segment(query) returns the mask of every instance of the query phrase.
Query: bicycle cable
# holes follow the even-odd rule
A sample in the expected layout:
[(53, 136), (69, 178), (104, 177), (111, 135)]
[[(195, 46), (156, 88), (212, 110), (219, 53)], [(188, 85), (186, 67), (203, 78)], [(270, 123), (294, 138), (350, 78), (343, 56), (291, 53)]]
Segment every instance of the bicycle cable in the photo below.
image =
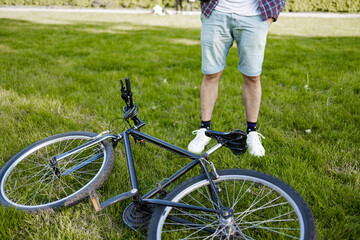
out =
[[(113, 133), (117, 131), (118, 131), (118, 129), (122, 126), (120, 125), (124, 125), (124, 126), (121, 131), (122, 132), (126, 129), (130, 128), (128, 126), (129, 123), (123, 118), (118, 117), (120, 118), (116, 118), (112, 120), (111, 120), (108, 127), (109, 133)], [(124, 120), (112, 130), (111, 129), (111, 125), (116, 121), (118, 120)]]

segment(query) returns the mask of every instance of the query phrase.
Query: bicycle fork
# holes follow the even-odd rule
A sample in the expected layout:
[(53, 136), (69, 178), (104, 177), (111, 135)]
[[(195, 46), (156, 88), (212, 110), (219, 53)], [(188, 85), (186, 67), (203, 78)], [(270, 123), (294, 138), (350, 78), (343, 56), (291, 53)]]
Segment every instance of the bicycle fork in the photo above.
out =
[[(219, 221), (222, 226), (222, 230), (219, 234), (220, 238), (224, 234), (224, 236), (232, 235), (237, 233), (237, 230), (234, 230), (234, 224), (235, 224), (233, 216), (234, 216), (234, 210), (231, 209), (224, 206), (220, 197), (219, 193), (221, 189), (216, 183), (215, 185), (214, 179), (215, 181), (221, 176), (219, 176), (213, 163), (209, 161), (209, 155), (215, 151), (224, 144), (219, 143), (203, 154), (200, 159), (200, 163), (201, 167), (209, 182), (210, 183), (208, 187), (210, 194), (211, 199), (214, 203), (214, 207), (219, 209)], [(207, 169), (206, 164), (210, 165), (211, 172)]]
[[(213, 147), (209, 150), (203, 154), (199, 160), (200, 161), (200, 165), (210, 184), (209, 185), (209, 190), (211, 194), (212, 199), (215, 204), (219, 209), (220, 210), (225, 209), (224, 205), (223, 204), (219, 195), (219, 191), (221, 191), (218, 186), (214, 183), (214, 180), (216, 180), (221, 176), (219, 176), (213, 163), (209, 161), (209, 155), (214, 152), (218, 149), (222, 147), (223, 144), (219, 143)], [(210, 173), (208, 169), (207, 169), (206, 164), (210, 165), (211, 171)]]

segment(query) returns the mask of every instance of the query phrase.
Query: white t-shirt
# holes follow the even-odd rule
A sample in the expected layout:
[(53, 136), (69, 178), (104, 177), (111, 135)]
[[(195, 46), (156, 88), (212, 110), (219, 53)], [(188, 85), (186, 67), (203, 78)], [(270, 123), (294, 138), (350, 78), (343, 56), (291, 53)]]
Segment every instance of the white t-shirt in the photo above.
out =
[(234, 13), (245, 16), (249, 16), (260, 15), (261, 11), (259, 7), (258, 0), (219, 0), (217, 5), (215, 9), (221, 12), (232, 13)]

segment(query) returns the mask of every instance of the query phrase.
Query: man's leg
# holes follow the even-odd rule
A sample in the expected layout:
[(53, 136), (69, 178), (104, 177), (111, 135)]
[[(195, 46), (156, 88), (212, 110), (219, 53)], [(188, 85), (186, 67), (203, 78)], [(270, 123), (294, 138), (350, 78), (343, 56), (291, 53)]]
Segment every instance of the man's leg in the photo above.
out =
[(226, 64), (226, 58), (231, 47), (234, 41), (231, 31), (231, 14), (219, 12), (214, 10), (211, 16), (207, 18), (202, 15), (201, 43), (202, 57), (202, 66), (201, 70), (204, 75), (200, 90), (201, 112), (201, 120), (210, 122), (218, 94), (218, 89), (219, 81)]
[(260, 157), (265, 155), (265, 150), (261, 143), (260, 137), (265, 138), (256, 131), (256, 125), (259, 112), (260, 108), (261, 98), (261, 89), (260, 76), (250, 77), (246, 75), (242, 74), (244, 79), (243, 95), (243, 99), (245, 107), (247, 123), (247, 134), (248, 132), (247, 143), (249, 154)]
[(226, 64), (226, 58), (234, 40), (230, 29), (231, 23), (230, 18), (231, 14), (224, 13), (214, 10), (209, 18), (202, 15), (201, 41), (202, 59), (202, 72), (204, 75), (200, 90), (201, 112), (201, 128), (192, 132), (197, 136), (188, 144), (188, 150), (197, 154), (201, 153), (209, 142), (211, 138), (207, 137), (205, 134), (206, 129), (210, 127), (210, 122), (218, 94), (219, 81)]
[(261, 98), (261, 89), (260, 76), (251, 77), (246, 75), (242, 74), (244, 79), (243, 94), (243, 99), (245, 107), (246, 113), (246, 121), (256, 123), (257, 121), (258, 116), (260, 108)]
[(217, 99), (218, 93), (219, 80), (221, 76), (222, 71), (217, 73), (208, 75), (205, 74), (202, 82), (200, 91), (201, 113), (201, 126), (199, 130), (195, 130), (193, 133), (197, 136), (189, 143), (188, 148), (189, 151), (199, 154), (204, 150), (205, 146), (209, 143), (211, 139), (205, 135), (205, 131), (210, 127), (210, 123), (215, 104)]
[(244, 80), (243, 95), (243, 99), (245, 107), (247, 124), (247, 131), (248, 135), (247, 142), (248, 150), (251, 155), (258, 156), (265, 156), (265, 150), (261, 143), (261, 139), (263, 136), (256, 131), (256, 126), (260, 109), (261, 97), (261, 90), (260, 75), (261, 73), (267, 34), (270, 25), (270, 21), (263, 21), (261, 14), (257, 16), (235, 16), (237, 20), (233, 30), (235, 39), (237, 43), (239, 56), (239, 65), (238, 69), (242, 73)]
[(210, 121), (211, 119), (215, 104), (217, 99), (218, 93), (219, 80), (222, 74), (222, 71), (217, 73), (209, 75), (204, 75), (200, 90), (201, 112), (201, 120), (204, 121)]

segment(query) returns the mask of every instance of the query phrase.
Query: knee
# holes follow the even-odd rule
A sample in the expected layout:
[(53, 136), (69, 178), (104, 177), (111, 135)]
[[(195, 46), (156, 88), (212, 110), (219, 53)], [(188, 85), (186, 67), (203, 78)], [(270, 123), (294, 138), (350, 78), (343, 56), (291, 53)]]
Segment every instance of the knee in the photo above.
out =
[(247, 76), (243, 74), (243, 76), (245, 84), (257, 85), (260, 84), (260, 76)]
[(222, 71), (214, 74), (204, 75), (203, 81), (206, 82), (218, 82), (221, 76), (222, 72)]

